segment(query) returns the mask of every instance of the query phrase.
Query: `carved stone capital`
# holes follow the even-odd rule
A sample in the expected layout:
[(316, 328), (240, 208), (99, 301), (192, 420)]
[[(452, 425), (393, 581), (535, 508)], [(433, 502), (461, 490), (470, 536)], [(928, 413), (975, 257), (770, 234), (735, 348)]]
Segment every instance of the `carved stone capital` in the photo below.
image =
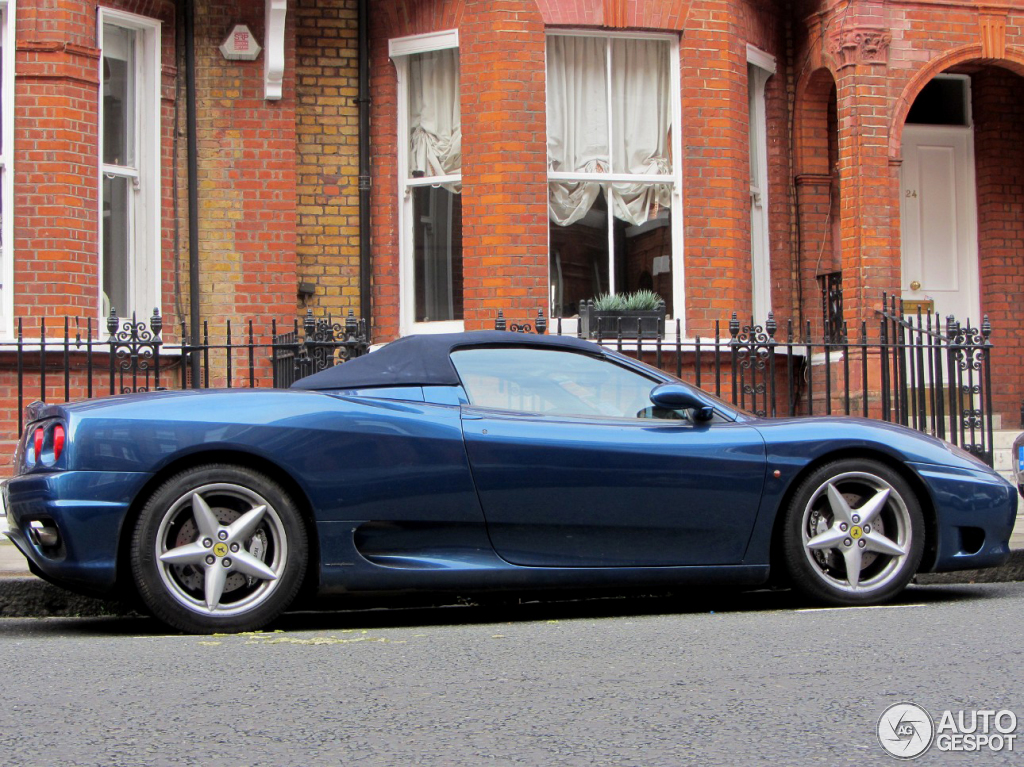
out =
[(887, 66), (889, 45), (891, 41), (891, 34), (886, 28), (862, 26), (838, 31), (832, 34), (830, 50), (837, 63), (838, 69), (859, 64), (878, 65)]

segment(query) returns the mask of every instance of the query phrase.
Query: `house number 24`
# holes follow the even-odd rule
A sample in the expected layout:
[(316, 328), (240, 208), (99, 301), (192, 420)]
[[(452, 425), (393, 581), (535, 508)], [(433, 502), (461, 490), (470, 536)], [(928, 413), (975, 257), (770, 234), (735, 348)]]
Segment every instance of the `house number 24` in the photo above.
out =
[(905, 198), (917, 198), (918, 194), (916, 189), (906, 189), (905, 192)]

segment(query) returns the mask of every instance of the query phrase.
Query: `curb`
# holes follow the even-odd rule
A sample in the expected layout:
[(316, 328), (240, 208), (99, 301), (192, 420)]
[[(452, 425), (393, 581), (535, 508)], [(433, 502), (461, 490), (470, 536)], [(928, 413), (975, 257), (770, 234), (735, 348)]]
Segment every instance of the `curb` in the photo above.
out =
[[(131, 607), (120, 602), (104, 600), (76, 594), (62, 589), (34, 576), (13, 575), (0, 578), (0, 618), (93, 617), (121, 617), (139, 615)], [(1000, 567), (977, 570), (967, 570), (948, 573), (918, 575), (914, 582), (921, 585), (944, 585), (1024, 581), (1024, 548), (1011, 551), (1010, 561)]]

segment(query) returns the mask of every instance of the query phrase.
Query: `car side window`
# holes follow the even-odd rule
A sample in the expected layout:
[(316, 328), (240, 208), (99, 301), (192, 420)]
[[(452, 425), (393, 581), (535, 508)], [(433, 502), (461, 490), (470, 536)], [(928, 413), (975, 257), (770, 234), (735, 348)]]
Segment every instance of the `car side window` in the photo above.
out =
[(661, 411), (651, 406), (650, 392), (658, 382), (606, 360), (579, 353), (548, 349), (503, 347), (467, 349), (453, 351), (451, 358), (471, 403), (482, 407), (557, 415), (635, 418), (685, 418), (675, 411)]

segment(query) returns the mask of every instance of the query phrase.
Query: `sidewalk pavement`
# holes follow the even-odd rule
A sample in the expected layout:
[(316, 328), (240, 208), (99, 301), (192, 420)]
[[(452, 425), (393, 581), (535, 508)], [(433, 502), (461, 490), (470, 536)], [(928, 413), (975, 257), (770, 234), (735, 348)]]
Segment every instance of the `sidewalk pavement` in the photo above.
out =
[[(122, 604), (77, 595), (54, 586), (30, 574), (24, 556), (4, 536), (0, 542), (0, 617), (90, 617), (108, 615), (132, 615), (132, 609)], [(948, 584), (1015, 581), (1024, 580), (1024, 527), (1018, 525), (1011, 539), (1011, 558), (1004, 566), (982, 570), (972, 570), (940, 574), (921, 574), (916, 581), (922, 584)]]

